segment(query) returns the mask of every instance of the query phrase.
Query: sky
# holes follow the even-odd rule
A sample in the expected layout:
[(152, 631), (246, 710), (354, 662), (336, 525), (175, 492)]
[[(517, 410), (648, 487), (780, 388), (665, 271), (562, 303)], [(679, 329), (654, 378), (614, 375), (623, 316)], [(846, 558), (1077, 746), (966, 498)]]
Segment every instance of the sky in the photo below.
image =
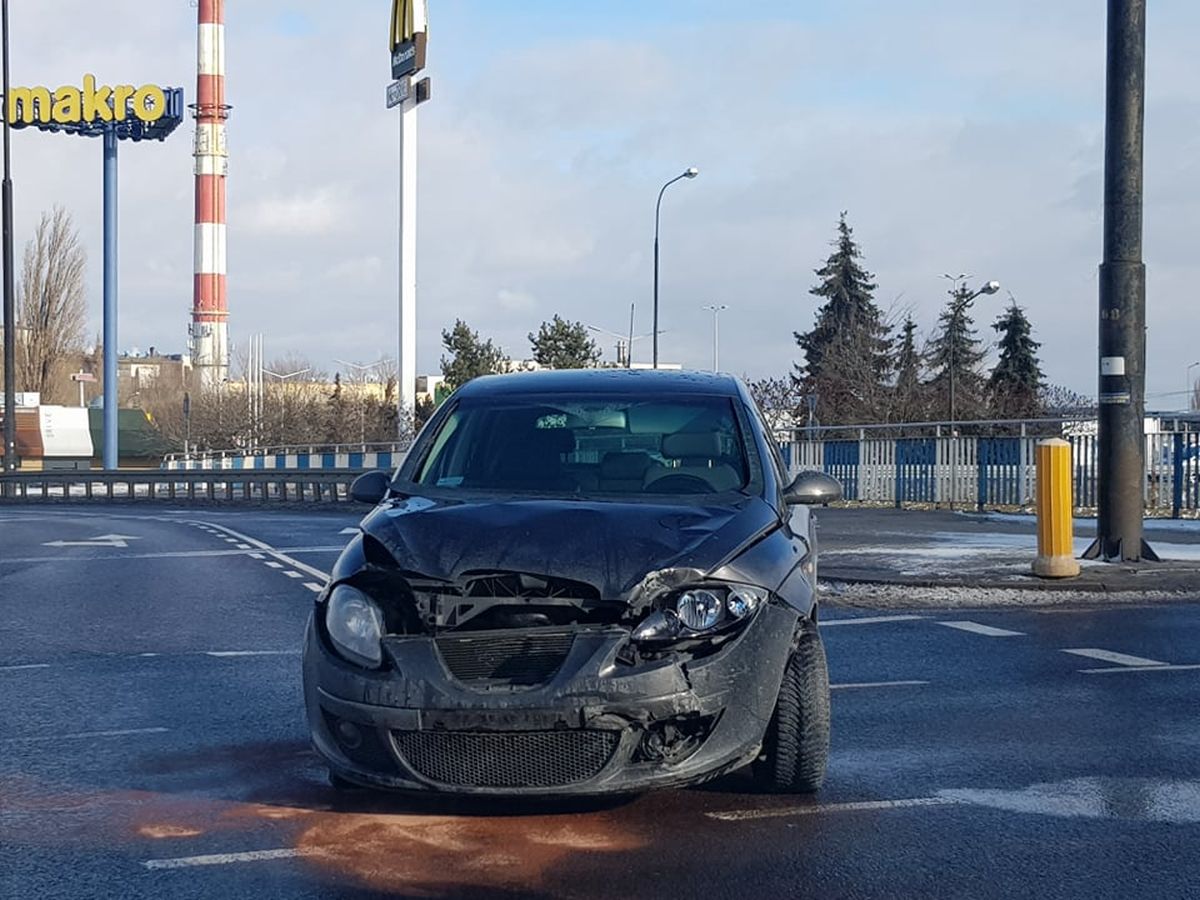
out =
[[(818, 302), (809, 293), (844, 209), (878, 284), (877, 301), (894, 318), (911, 313), (927, 334), (946, 300), (945, 272), (1001, 281), (1002, 291), (976, 303), (979, 334), (986, 341), (1010, 293), (1029, 312), (1048, 380), (1094, 396), (1096, 379), (1097, 269), (1101, 254), (1105, 6), (1092, 0), (806, 0), (718, 3), (711, 0), (429, 0), (428, 74), (433, 98), (419, 108), (418, 243), (418, 372), (438, 371), (441, 331), (460, 317), (518, 359), (529, 355), (528, 333), (555, 314), (621, 333), (635, 304), (637, 334), (650, 331), (654, 200), (663, 182), (694, 165), (700, 177), (672, 185), (663, 201), (660, 275), (661, 359), (700, 369), (712, 365), (712, 304), (727, 304), (720, 321), (721, 368), (752, 378), (786, 374), (799, 356), (791, 332), (810, 328)], [(237, 346), (261, 331), (268, 358), (301, 355), (328, 370), (396, 353), (399, 114), (385, 108), (390, 0), (227, 0), (229, 334)], [(1147, 267), (1148, 408), (1180, 408), (1188, 364), (1200, 359), (1200, 54), (1200, 5), (1191, 0), (1156, 0), (1148, 11), (1145, 252)], [(180, 85), (195, 99), (195, 7), (187, 0), (41, 0), (12, 3), (12, 84), (78, 85), (87, 71), (104, 83)], [(188, 121), (163, 143), (122, 144), (120, 154), (120, 346), (184, 351), (192, 288), (192, 125)], [(25, 130), (12, 135), (17, 259), (41, 212), (59, 203), (73, 214), (89, 254), (88, 297), (93, 330), (101, 329), (101, 147), (97, 140)], [(639, 340), (634, 360), (649, 358), (649, 340)], [(616, 339), (598, 333), (609, 360)]]

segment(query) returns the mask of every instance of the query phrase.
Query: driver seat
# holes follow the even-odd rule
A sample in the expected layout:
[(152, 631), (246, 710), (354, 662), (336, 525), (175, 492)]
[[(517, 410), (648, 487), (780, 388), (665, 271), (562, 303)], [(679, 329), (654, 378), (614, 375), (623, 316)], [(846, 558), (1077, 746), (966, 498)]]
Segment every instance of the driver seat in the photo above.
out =
[(733, 490), (741, 486), (742, 478), (734, 467), (723, 461), (720, 437), (716, 432), (681, 432), (663, 436), (661, 450), (663, 457), (679, 461), (677, 466), (653, 470), (647, 473), (645, 483), (648, 488), (655, 482), (667, 477), (683, 475), (694, 477), (706, 482), (714, 492)]

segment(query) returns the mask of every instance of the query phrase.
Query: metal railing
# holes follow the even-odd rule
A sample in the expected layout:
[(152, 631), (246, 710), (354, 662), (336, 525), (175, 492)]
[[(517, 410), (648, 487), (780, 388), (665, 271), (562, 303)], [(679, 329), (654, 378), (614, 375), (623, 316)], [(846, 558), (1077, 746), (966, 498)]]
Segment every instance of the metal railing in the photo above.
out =
[(122, 470), (110, 472), (28, 472), (0, 474), (0, 502), (62, 502), (78, 500), (123, 501), (288, 502), (336, 503), (349, 500), (349, 488), (359, 471), (292, 471), (280, 470), (228, 472), (205, 471)]
[[(916, 437), (870, 437), (795, 441), (784, 447), (792, 470), (820, 469), (842, 482), (846, 501), (895, 505), (959, 505), (979, 508), (1025, 508), (1033, 506), (1036, 489), (1035, 445), (1047, 435), (942, 436)], [(1146, 433), (1143, 491), (1147, 514), (1173, 517), (1200, 512), (1200, 430)], [(1098, 495), (1098, 440), (1094, 433), (1060, 434), (1072, 447), (1073, 501), (1077, 510), (1094, 510)]]
[(304, 455), (316, 457), (325, 454), (341, 455), (373, 453), (387, 453), (402, 454), (410, 446), (411, 441), (389, 441), (385, 442), (349, 442), (292, 444), (250, 448), (234, 448), (167, 453), (163, 458), (164, 467), (173, 462), (215, 460), (243, 458)]

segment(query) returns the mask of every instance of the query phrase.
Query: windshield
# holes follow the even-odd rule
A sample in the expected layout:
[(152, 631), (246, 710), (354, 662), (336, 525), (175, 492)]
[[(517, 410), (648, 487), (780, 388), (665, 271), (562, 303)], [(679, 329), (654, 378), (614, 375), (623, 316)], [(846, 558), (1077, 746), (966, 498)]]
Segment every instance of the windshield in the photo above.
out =
[(479, 400), (465, 399), (446, 417), (414, 479), (420, 485), (450, 489), (584, 494), (627, 497), (669, 494), (709, 494), (745, 488), (748, 479), (745, 450), (731, 398), (707, 396), (623, 398), (573, 395), (565, 398), (526, 397)]

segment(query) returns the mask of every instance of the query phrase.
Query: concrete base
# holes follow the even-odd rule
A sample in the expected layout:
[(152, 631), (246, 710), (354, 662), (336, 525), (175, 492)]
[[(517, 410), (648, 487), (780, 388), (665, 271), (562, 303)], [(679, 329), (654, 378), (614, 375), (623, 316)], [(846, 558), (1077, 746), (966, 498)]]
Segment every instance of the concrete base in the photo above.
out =
[(1044, 578), (1067, 578), (1079, 576), (1081, 570), (1080, 564), (1076, 559), (1067, 556), (1040, 556), (1035, 559), (1032, 569), (1035, 575)]

